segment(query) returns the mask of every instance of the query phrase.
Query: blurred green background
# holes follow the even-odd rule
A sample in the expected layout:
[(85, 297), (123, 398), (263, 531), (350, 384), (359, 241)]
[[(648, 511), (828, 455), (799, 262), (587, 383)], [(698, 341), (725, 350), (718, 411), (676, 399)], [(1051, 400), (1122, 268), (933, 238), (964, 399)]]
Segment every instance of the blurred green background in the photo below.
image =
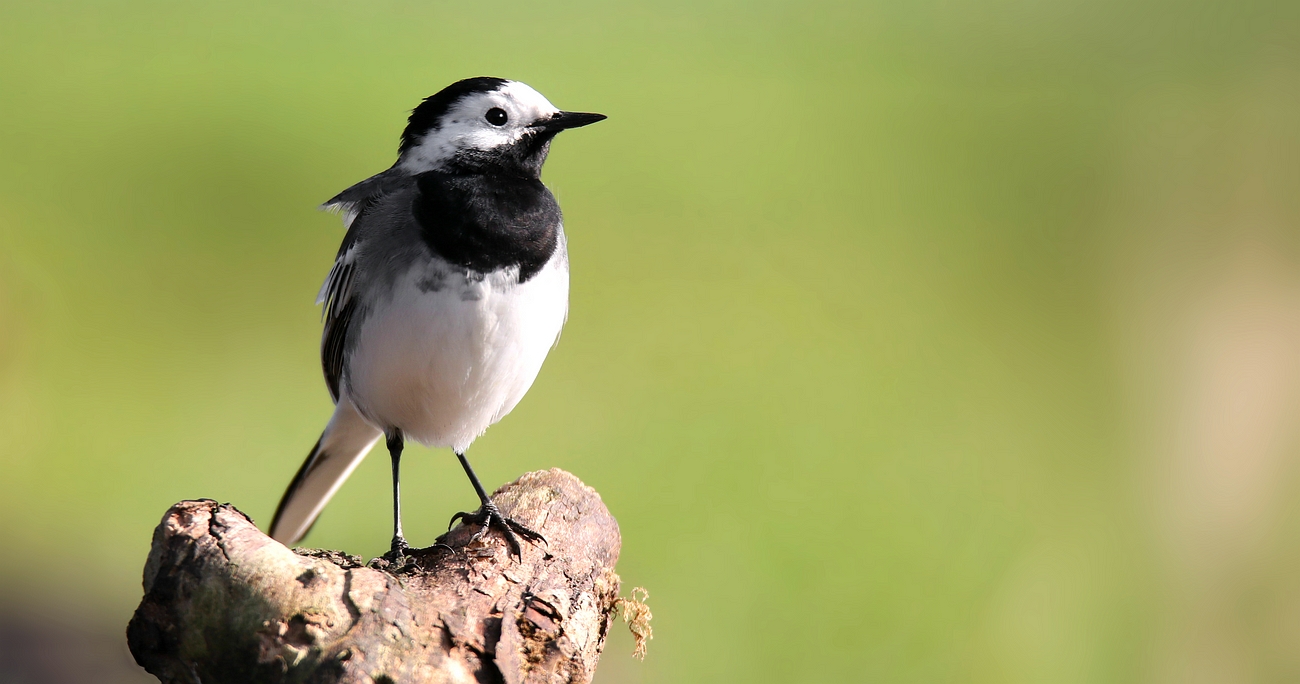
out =
[[(343, 232), (316, 204), (391, 163), (405, 115), (421, 98), (462, 77), (489, 74), (527, 81), (563, 108), (606, 112), (610, 121), (559, 138), (544, 177), (564, 205), (573, 269), (571, 320), (530, 395), (469, 452), (485, 482), (503, 483), (530, 469), (565, 467), (599, 490), (623, 529), (623, 585), (649, 588), (656, 637), (643, 664), (620, 627), (605, 656), (597, 682), (1282, 682), (1300, 675), (1300, 3), (979, 0), (975, 2), (377, 3), (12, 2), (0, 2), (0, 645), (8, 681), (146, 681), (121, 645), (153, 527), (171, 502), (204, 496), (232, 502), (263, 524), (331, 411), (318, 363), (319, 310), (311, 304)], [(328, 508), (306, 544), (377, 555), (389, 542), (388, 463), (367, 460)], [(404, 469), (407, 536), (426, 544), (475, 499), (449, 451), (414, 450)]]

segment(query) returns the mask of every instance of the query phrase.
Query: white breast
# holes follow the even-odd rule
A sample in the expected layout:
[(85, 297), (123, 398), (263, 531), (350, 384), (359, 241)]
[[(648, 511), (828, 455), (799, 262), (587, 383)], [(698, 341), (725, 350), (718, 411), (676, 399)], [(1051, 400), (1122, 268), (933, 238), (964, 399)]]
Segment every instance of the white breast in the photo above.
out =
[(448, 446), (462, 453), (486, 428), (510, 412), (533, 383), (566, 318), (569, 280), (567, 259), (563, 242), (550, 262), (524, 284), (518, 284), (514, 268), (474, 280), (427, 263), (416, 265), (400, 277), (389, 300), (372, 303), (373, 309), (360, 326), (356, 346), (349, 359), (346, 392), (363, 415), (381, 429), (399, 427), (407, 437), (429, 446)]

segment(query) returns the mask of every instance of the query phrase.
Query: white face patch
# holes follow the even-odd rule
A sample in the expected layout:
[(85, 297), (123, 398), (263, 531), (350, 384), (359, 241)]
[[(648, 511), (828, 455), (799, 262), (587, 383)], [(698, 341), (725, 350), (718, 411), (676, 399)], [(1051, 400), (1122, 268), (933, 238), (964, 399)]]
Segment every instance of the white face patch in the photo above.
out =
[[(438, 127), (428, 133), (401, 158), (400, 167), (411, 173), (419, 173), (437, 168), (459, 151), (470, 150), (484, 151), (516, 142), (524, 135), (528, 126), (541, 119), (549, 118), (559, 110), (537, 91), (522, 82), (509, 81), (493, 92), (472, 94), (461, 99), (442, 118)], [(502, 125), (496, 125), (488, 120), (488, 112), (495, 108), (505, 111), (507, 119)]]

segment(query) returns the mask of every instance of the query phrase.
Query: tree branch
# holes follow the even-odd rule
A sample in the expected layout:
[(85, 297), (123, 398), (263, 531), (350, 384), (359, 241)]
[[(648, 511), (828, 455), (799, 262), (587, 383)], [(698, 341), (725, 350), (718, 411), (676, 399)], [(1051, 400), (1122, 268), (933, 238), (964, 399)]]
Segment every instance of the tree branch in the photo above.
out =
[(503, 513), (542, 533), (550, 543), (539, 547), (524, 543), (522, 562), (513, 560), (499, 534), (470, 544), (474, 530), (461, 525), (439, 539), (440, 545), (414, 551), (398, 566), (377, 558), (366, 567), (359, 558), (336, 551), (290, 550), (264, 535), (236, 508), (209, 500), (181, 502), (171, 508), (155, 531), (144, 577), (145, 595), (127, 630), (129, 646), (138, 663), (165, 683), (207, 684), (287, 682), (420, 684), (450, 682), (590, 682), (617, 606), (620, 580), (614, 570), (621, 544), (618, 526), (596, 492), (565, 471), (530, 472), (492, 495)]

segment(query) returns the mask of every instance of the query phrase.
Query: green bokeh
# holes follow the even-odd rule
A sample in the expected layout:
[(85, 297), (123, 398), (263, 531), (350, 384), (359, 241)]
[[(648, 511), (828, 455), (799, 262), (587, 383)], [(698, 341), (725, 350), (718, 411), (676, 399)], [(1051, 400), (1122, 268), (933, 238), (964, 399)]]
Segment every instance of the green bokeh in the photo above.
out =
[[(644, 664), (629, 661), (630, 640), (616, 636), (598, 682), (1062, 682), (1185, 681), (1177, 664), (1207, 657), (1209, 681), (1283, 681), (1300, 676), (1300, 510), (1295, 406), (1285, 401), (1264, 495), (1277, 502), (1239, 528), (1262, 539), (1223, 578), (1194, 570), (1214, 556), (1179, 535), (1200, 508), (1179, 509), (1180, 452), (1164, 429), (1197, 365), (1170, 361), (1210, 282), (1234, 282), (1232, 253), (1265, 254), (1262, 302), (1295, 281), (1300, 187), (1300, 15), (1295, 4), (983, 0), (969, 3), (337, 3), (0, 3), (0, 544), (7, 601), (51, 601), (117, 630), (134, 607), (151, 530), (167, 506), (184, 497), (229, 500), (263, 524), (331, 411), (317, 361), (319, 310), (310, 305), (343, 234), (337, 218), (311, 208), (391, 162), (405, 114), (422, 97), (461, 77), (489, 74), (527, 81), (562, 108), (606, 112), (608, 122), (559, 137), (544, 175), (564, 207), (574, 274), (570, 322), (529, 396), (469, 451), (485, 482), (502, 483), (528, 470), (561, 466), (597, 488), (623, 528), (623, 583), (650, 589), (656, 637)], [(375, 556), (387, 547), (387, 460), (369, 458), (336, 497), (307, 543)], [(425, 544), (475, 498), (449, 451), (415, 449), (404, 463), (407, 536)]]

